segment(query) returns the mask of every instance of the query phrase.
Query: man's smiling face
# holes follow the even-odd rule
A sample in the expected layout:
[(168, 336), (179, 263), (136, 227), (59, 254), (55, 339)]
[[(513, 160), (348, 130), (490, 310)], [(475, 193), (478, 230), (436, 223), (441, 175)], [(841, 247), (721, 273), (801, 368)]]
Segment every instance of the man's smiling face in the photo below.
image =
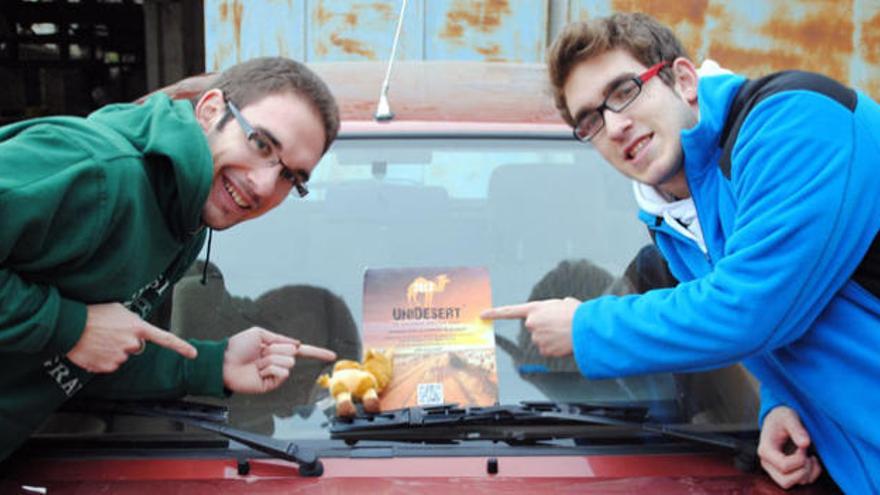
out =
[[(619, 113), (607, 110), (603, 113), (605, 125), (591, 141), (604, 158), (623, 174), (640, 182), (657, 187), (678, 197), (689, 196), (683, 169), (680, 136), (681, 131), (695, 125), (698, 120), (696, 101), (696, 73), (691, 63), (685, 59), (676, 59), (671, 69), (675, 75), (675, 85), (672, 89), (656, 76), (644, 83), (636, 99)], [(615, 49), (576, 64), (566, 81), (563, 90), (570, 114), (576, 116), (601, 105), (610, 91), (623, 79), (637, 77), (648, 69), (625, 50)]]
[(213, 182), (202, 213), (203, 223), (220, 231), (241, 222), (260, 216), (278, 205), (291, 191), (293, 184), (288, 177), (295, 177), (304, 184), (322, 156), (325, 140), (325, 133), (319, 114), (305, 99), (291, 92), (271, 94), (239, 110), (243, 118), (272, 141), (272, 149), (264, 151), (247, 138), (246, 132), (238, 121), (229, 114), (221, 129), (217, 126), (229, 110), (219, 90), (213, 90), (202, 98), (197, 107), (196, 115), (206, 133), (214, 164)]

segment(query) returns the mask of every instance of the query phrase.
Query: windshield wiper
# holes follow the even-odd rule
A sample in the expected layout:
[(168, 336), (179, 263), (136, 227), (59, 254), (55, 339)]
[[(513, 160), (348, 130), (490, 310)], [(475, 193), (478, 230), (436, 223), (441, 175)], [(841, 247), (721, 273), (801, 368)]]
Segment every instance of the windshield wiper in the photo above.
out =
[(488, 407), (460, 407), (453, 405), (408, 408), (371, 415), (359, 415), (349, 420), (335, 419), (330, 428), (332, 438), (341, 439), (351, 445), (361, 440), (384, 440), (418, 442), (447, 442), (459, 440), (481, 440), (502, 441), (513, 445), (555, 439), (588, 437), (596, 432), (595, 425), (614, 426), (684, 440), (727, 450), (736, 455), (738, 466), (747, 471), (756, 465), (756, 446), (753, 442), (722, 434), (687, 430), (649, 421), (648, 407), (612, 405), (599, 403), (523, 402), (518, 405), (504, 405)]
[(262, 452), (274, 458), (286, 460), (298, 464), (300, 476), (314, 477), (323, 475), (323, 466), (315, 451), (299, 446), (295, 442), (281, 440), (235, 428), (225, 424), (228, 420), (228, 409), (225, 407), (185, 401), (90, 401), (70, 401), (62, 410), (69, 412), (80, 412), (96, 414), (121, 414), (162, 418), (176, 421), (212, 432), (246, 445), (254, 450)]
[[(331, 437), (344, 440), (350, 444), (363, 440), (439, 441), (464, 440), (484, 440), (503, 441), (513, 444), (560, 438), (570, 438), (580, 436), (584, 431), (571, 427), (588, 424), (593, 432), (596, 422), (583, 419), (591, 417), (572, 414), (576, 410), (580, 414), (588, 414), (609, 420), (638, 422), (646, 420), (648, 408), (633, 406), (610, 406), (602, 404), (563, 404), (536, 402), (525, 402), (518, 405), (503, 405), (487, 407), (460, 407), (454, 404), (400, 409), (377, 414), (359, 415), (349, 419), (339, 418), (334, 420), (330, 429)], [(571, 414), (573, 418), (560, 418), (553, 415)]]

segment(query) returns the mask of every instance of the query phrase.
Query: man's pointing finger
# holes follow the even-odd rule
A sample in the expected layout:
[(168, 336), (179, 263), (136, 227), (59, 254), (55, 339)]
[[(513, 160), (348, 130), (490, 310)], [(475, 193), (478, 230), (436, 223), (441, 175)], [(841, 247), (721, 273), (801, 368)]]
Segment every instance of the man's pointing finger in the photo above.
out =
[(488, 309), (482, 312), (480, 316), (484, 319), (522, 319), (527, 318), (535, 303), (525, 303), (523, 304), (503, 306)]
[(302, 344), (298, 348), (296, 352), (297, 357), (316, 359), (329, 362), (336, 360), (337, 356), (335, 352), (331, 350), (311, 345)]

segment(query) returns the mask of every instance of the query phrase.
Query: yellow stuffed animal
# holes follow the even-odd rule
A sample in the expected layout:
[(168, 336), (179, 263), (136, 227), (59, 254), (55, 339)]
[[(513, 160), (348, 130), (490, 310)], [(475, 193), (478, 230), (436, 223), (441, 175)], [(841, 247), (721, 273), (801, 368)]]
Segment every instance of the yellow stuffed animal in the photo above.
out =
[(336, 400), (336, 415), (342, 417), (352, 417), (357, 413), (353, 401), (361, 401), (365, 412), (376, 413), (380, 411), (380, 402), (378, 396), (385, 388), (391, 380), (392, 372), (392, 354), (390, 350), (385, 353), (370, 349), (366, 353), (363, 364), (350, 360), (340, 360), (335, 364), (331, 375), (323, 374), (317, 379), (317, 383), (322, 387), (329, 389), (330, 395)]

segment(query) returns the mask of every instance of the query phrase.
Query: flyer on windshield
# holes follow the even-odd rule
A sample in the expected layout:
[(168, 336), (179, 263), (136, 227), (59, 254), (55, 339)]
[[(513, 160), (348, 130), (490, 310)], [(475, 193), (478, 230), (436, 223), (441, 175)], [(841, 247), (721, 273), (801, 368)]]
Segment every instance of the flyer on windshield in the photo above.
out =
[(483, 320), (478, 316), (483, 309), (492, 307), (489, 271), (483, 267), (462, 267), (450, 268), (428, 267), (423, 268), (392, 268), (368, 269), (365, 274), (364, 289), (363, 345), (365, 349), (391, 350), (393, 357), (393, 373), (391, 382), (380, 396), (382, 410), (456, 403), (462, 406), (489, 406), (497, 404), (498, 393), (493, 322)]

